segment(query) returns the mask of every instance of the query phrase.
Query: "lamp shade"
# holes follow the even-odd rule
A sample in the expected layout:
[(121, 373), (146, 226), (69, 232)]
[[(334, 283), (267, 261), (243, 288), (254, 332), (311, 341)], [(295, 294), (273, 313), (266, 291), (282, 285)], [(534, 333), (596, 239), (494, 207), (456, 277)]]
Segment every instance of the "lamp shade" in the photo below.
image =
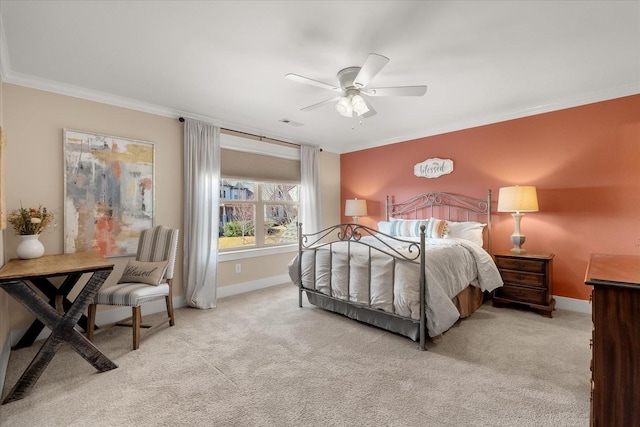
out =
[(535, 212), (539, 210), (537, 197), (536, 186), (511, 186), (509, 187), (504, 187), (499, 189), (498, 202), (498, 212)]
[(340, 114), (347, 117), (351, 117), (352, 115), (353, 109), (350, 98), (346, 97), (341, 97), (338, 102), (335, 106), (336, 111)]
[(366, 103), (362, 97), (358, 93), (351, 98), (352, 110), (359, 116), (369, 111), (369, 109)]
[(367, 215), (367, 209), (366, 200), (362, 199), (352, 199), (346, 200), (345, 209), (345, 216), (350, 216), (354, 217), (365, 216)]

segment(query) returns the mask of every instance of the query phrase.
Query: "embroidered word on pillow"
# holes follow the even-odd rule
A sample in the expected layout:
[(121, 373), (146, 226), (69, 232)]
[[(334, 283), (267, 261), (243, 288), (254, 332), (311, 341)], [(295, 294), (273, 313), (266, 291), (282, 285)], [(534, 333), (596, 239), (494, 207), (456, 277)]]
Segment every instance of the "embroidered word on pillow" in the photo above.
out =
[(143, 283), (156, 286), (159, 285), (162, 278), (168, 265), (168, 261), (150, 262), (142, 262), (134, 260), (129, 260), (118, 283)]

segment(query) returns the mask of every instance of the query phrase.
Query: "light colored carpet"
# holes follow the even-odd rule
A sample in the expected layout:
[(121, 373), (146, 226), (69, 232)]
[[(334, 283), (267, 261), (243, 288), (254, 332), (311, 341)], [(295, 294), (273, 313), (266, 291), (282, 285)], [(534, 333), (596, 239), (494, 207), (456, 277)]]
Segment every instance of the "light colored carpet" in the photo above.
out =
[[(428, 351), (418, 352), (416, 342), (308, 305), (298, 309), (296, 288), (289, 284), (219, 300), (217, 310), (177, 309), (176, 325), (143, 338), (140, 350), (131, 351), (131, 329), (116, 327), (95, 336), (95, 344), (120, 367), (105, 373), (98, 373), (67, 345), (58, 352), (27, 398), (0, 407), (0, 426), (30, 426), (391, 426), (587, 426), (589, 410), (590, 349), (591, 317), (586, 314), (555, 310), (553, 320), (522, 309), (492, 307), (490, 303), (434, 341), (428, 343)], [(11, 352), (4, 392), (5, 396), (38, 350), (39, 345)]]

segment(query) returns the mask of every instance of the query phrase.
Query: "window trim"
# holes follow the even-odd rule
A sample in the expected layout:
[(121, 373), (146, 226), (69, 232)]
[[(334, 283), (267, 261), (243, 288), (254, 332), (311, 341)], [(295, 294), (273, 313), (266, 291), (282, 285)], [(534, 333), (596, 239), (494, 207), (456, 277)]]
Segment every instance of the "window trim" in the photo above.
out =
[(243, 249), (231, 249), (218, 252), (218, 261), (224, 262), (242, 259), (257, 258), (266, 256), (297, 252), (298, 248), (297, 243), (295, 244), (291, 244), (272, 246), (258, 248), (254, 247)]
[[(293, 146), (288, 146), (277, 144), (248, 137), (244, 137), (230, 134), (225, 132), (221, 132), (220, 137), (220, 147), (225, 149), (287, 159), (301, 161), (301, 151), (298, 144), (292, 143)], [(268, 255), (293, 252), (297, 251), (297, 243), (293, 244), (273, 245), (259, 247), (255, 246), (244, 248), (232, 248), (221, 250), (217, 248), (218, 254), (218, 259), (222, 261), (258, 257)], [(298, 200), (298, 211), (300, 214), (301, 204)], [(261, 181), (256, 178), (245, 180)], [(301, 181), (296, 184), (301, 186)], [(220, 180), (226, 178), (220, 176)], [(222, 198), (219, 203), (222, 205)]]

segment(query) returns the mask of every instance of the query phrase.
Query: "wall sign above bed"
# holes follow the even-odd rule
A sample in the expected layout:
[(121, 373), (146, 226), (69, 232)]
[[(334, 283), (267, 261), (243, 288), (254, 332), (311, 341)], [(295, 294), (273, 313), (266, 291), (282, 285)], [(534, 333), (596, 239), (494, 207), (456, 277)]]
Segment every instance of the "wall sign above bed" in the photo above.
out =
[(453, 172), (453, 161), (449, 159), (432, 158), (424, 161), (424, 162), (416, 164), (414, 167), (414, 173), (416, 176), (430, 178), (436, 178), (449, 173)]

